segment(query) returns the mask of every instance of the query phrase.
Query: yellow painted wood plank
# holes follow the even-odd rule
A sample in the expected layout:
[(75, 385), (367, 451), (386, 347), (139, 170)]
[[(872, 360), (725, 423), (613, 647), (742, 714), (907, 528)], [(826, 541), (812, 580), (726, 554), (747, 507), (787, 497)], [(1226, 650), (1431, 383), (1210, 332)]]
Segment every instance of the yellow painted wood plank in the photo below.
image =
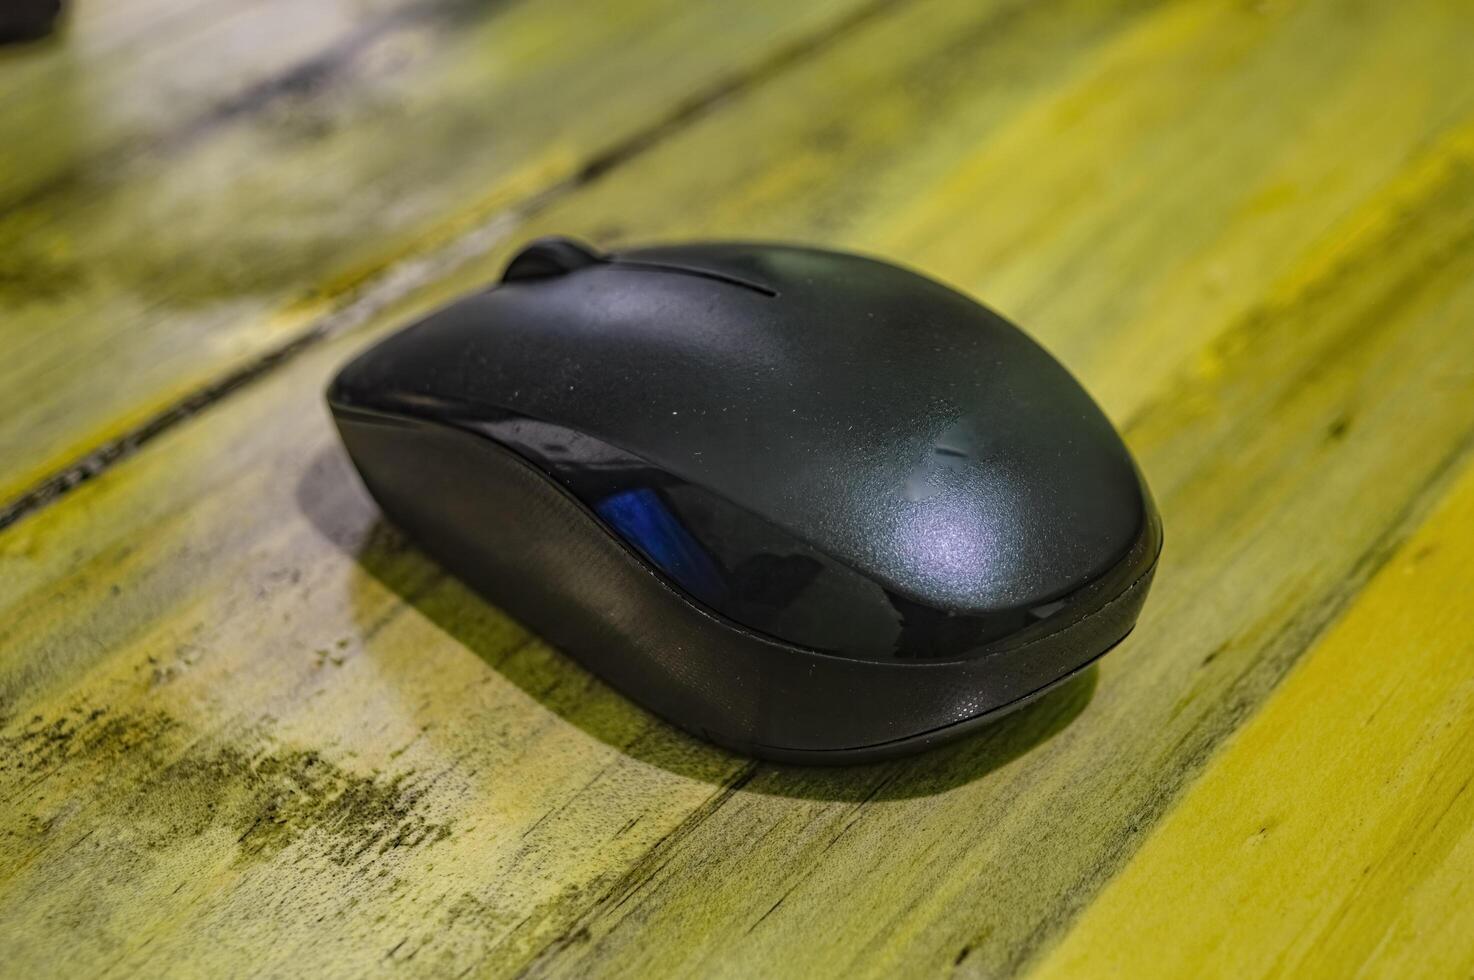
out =
[[(1225, 265), (1224, 302), (1200, 304), (1190, 373), (1096, 357), (1091, 321), (1128, 331), (1095, 290), (1040, 329), (1093, 388), (1156, 387), (1128, 432), (1164, 505), (1170, 542), (1156, 593), (1136, 637), (1087, 682), (969, 743), (902, 763), (830, 773), (754, 767), (655, 723), (442, 576), (383, 526), (347, 471), (319, 404), (322, 383), (361, 336), (337, 339), (159, 439), (100, 478), (0, 535), (0, 866), (0, 930), (17, 966), (361, 971), (392, 961), (412, 971), (769, 973), (1012, 972), (1040, 953), (1118, 867), (1204, 758), (1268, 692), (1420, 513), (1427, 486), (1465, 453), (1473, 426), (1470, 124), (1431, 111), (1341, 193), (1307, 193), (1304, 217), (1321, 226), (1282, 246), (1270, 224), (1230, 223), (1233, 253), (1260, 241), (1264, 262)], [(807, 128), (775, 106), (851, 86), (891, 58), (896, 78), (855, 92), (944, 91), (960, 76), (976, 85), (942, 115), (1005, 147), (1038, 125), (1031, 103), (1068, 104), (1100, 65), (1149, 63), (1172, 54), (1185, 28), (1175, 7), (1117, 35), (1118, 21), (1074, 33), (1046, 14), (972, 23), (996, 60), (1030, 71), (990, 76), (959, 41), (954, 60), (902, 56), (897, 40), (947, 10), (940, 29), (963, 37), (958, 6), (901, 9), (780, 79), (790, 92), (756, 90), (517, 230), (591, 229), (618, 216), (621, 234), (763, 221), (810, 186), (816, 206), (783, 232), (844, 242), (847, 226), (893, 228), (912, 194), (864, 195), (885, 176), (942, 172), (959, 160), (943, 133), (856, 115), (836, 93)], [(1113, 237), (1103, 212), (1098, 260), (1172, 266), (1181, 249), (1168, 218), (1192, 212), (1180, 201), (1145, 240)], [(491, 274), (506, 253), (501, 247), (432, 282), (364, 327), (369, 336)], [(1281, 36), (1271, 29), (1223, 64), (1222, 86), (1264, 92), (1289, 59), (1249, 57)], [(1371, 24), (1423, 56), (1390, 63), (1441, 78), (1453, 47), (1390, 16)], [(1011, 282), (1067, 280), (1070, 255), (1044, 227)], [(1333, 31), (1334, 5), (1288, 6), (1295, 39)], [(1336, 156), (1336, 139), (1297, 144), (1284, 125), (1285, 154)], [(1153, 105), (1165, 70), (1117, 97)], [(1168, 113), (1142, 144), (1169, 145), (1182, 117)], [(1223, 28), (1251, 10), (1194, 4)], [(1128, 223), (1146, 199), (1123, 195), (1114, 218)], [(961, 207), (989, 204), (978, 189), (948, 192)], [(1213, 53), (1217, 31), (1196, 31), (1199, 58)], [(785, 146), (795, 166), (792, 188), (776, 166)], [(677, 190), (657, 209), (650, 187), (662, 180)], [(1215, 186), (1229, 197), (1259, 185), (1248, 180)], [(851, 191), (822, 174), (855, 173)], [(729, 182), (690, 176), (710, 165)]]
[[(1070, 343), (1081, 369), (1108, 359), (1135, 371), (1109, 370), (1098, 393), (1111, 411), (1129, 416), (1213, 324), (1242, 311), (1260, 283), (1470, 104), (1459, 11), (1382, 8), (1348, 20), (1317, 5), (1184, 4), (1096, 57), (1076, 57), (1146, 2), (926, 6), (929, 16), (887, 20), (893, 30), (840, 72), (814, 74), (763, 104), (760, 119), (667, 154), (599, 199), (610, 206), (565, 208), (555, 226), (611, 242), (629, 234), (628, 210), (641, 208), (640, 234), (789, 235), (903, 254), (1029, 323), (1048, 343)], [(146, 163), (154, 185), (130, 172), (126, 188), (57, 216), (38, 204), (9, 218), (21, 240), (0, 283), (14, 355), (0, 371), (0, 500), (138, 425), (212, 376), (287, 341), (378, 283), (391, 288), (422, 265), (421, 254), (527, 190), (576, 168), (577, 153), (506, 179), (517, 185), (500, 197), (486, 174), (505, 170), (505, 134), (466, 146), (463, 135), (523, 96), (501, 91), (482, 49), (513, 51), (524, 36), (499, 19), (486, 44), (469, 51), (452, 11), (421, 5), (391, 10), (294, 69), (302, 84), (264, 85), (262, 112), (233, 111), (224, 131)], [(83, 133), (109, 129), (107, 107), (141, 104), (206, 70), (170, 55), (177, 73), (81, 117)], [(381, 147), (382, 113), (416, 119), (438, 149)], [(107, 154), (80, 168), (83, 187), (116, 183)], [(1025, 99), (1046, 70), (1053, 94)], [(397, 201), (393, 209), (356, 207), (363, 198)], [(242, 56), (241, 77), (270, 74)], [(239, 181), (242, 159), (267, 177)], [(116, 87), (117, 71), (100, 73), (103, 92)], [(1091, 262), (1103, 250), (1115, 257), (1109, 268)], [(326, 12), (323, 37), (342, 27)], [(581, 96), (558, 111), (585, 112)], [(139, 242), (140, 214), (152, 231)], [(207, 36), (232, 37), (228, 23)]]
[(1162, 506), (1169, 541), (1151, 601), (1132, 641), (1104, 660), (1093, 696), (1072, 724), (1020, 756), (1019, 747), (1052, 731), (1047, 720), (920, 759), (838, 777), (763, 769), (734, 797), (660, 854), (620, 901), (600, 903), (578, 925), (579, 942), (548, 950), (538, 965), (554, 975), (591, 970), (630, 976), (658, 973), (881, 975), (903, 970), (989, 975), (1018, 972), (1040, 954), (1108, 879), (1216, 744), (1263, 698), (1427, 506), (1427, 491), (1474, 446), (1474, 337), (1466, 328), (1474, 309), (1474, 194), (1466, 133), (1460, 133), (1395, 182), (1285, 275), (1264, 301), (1203, 355), (1213, 371), (1180, 379), (1127, 430)]
[(600, 193), (557, 205), (538, 226), (576, 230), (608, 245), (649, 235), (791, 237), (896, 255), (987, 300), (1069, 357), (1113, 416), (1128, 419), (1224, 324), (1249, 312), (1284, 269), (1474, 109), (1474, 87), (1463, 42), (1474, 16), (1466, 6), (1433, 3), (1366, 6), (1353, 18), (1335, 3), (1123, 5), (1113, 13), (1100, 3), (1006, 5), (983, 15), (948, 4), (917, 4), (780, 85), (757, 91), (739, 113), (708, 119), (606, 181)]
[(1038, 972), (1037, 976), (1468, 976), (1474, 968), (1474, 793), (1474, 606), (1474, 470), (1466, 471), (1436, 514), (1406, 543), (1253, 719), (1240, 729)]
[[(74, 47), (64, 35), (35, 49), (67, 67), (23, 81), (0, 115), (7, 145), (0, 173), (17, 196), (0, 195), (0, 460), (0, 500), (8, 501), (39, 480), (138, 426), (206, 382), (314, 328), (372, 281), (391, 292), (424, 273), (417, 256), (526, 202), (679, 114), (704, 90), (718, 90), (788, 54), (842, 35), (846, 18), (866, 13), (866, 0), (725, 5), (646, 0), (609, 4), (381, 0), (355, 15), (312, 4), (293, 4), (291, 16), (274, 18), (272, 4), (211, 26), (202, 55), (190, 24), (133, 38), (122, 66), (102, 54), (94, 77), (84, 35)], [(225, 46), (221, 79), (254, 80), (240, 88), (212, 80), (208, 97), (169, 94), (210, 73), (211, 49)], [(20, 50), (0, 62), (0, 91), (29, 64)], [(275, 29), (309, 39), (269, 43)]]
[[(129, 814), (149, 827), (180, 821), (207, 829), (195, 846), (165, 846), (138, 858), (131, 835), (87, 836), (100, 851), (69, 849), (83, 864), (144, 865), (128, 886), (163, 900), (120, 909), (105, 901), (83, 925), (89, 941), (65, 951), (78, 966), (94, 962), (100, 946), (130, 962), (188, 957), (200, 942), (254, 962), (352, 966), (378, 962), (373, 927), (420, 936), (427, 907), (446, 918), (422, 963), (477, 961), (507, 967), (539, 948), (655, 842), (680, 829), (744, 763), (670, 733), (538, 647), (515, 651), (526, 638), (487, 612), (478, 628), (462, 591), (375, 542), (384, 536), (339, 460), (312, 480), (314, 515), (335, 529), (328, 541), (311, 521), (287, 528), (277, 522), (297, 511), (292, 477), (333, 446), (326, 428), (316, 428), (307, 444), (281, 439), (288, 416), (244, 419), (244, 428), (212, 429), (187, 449), (197, 476), (190, 500), (207, 485), (229, 492), (217, 511), (159, 498), (118, 525), (82, 506), (111, 529), (93, 538), (101, 564), (77, 560), (40, 521), (12, 529), (4, 579), (17, 588), (6, 608), (27, 618), (11, 635), (35, 639), (48, 655), (4, 662), (6, 702), (17, 706), (14, 752), (30, 760), (34, 745), (50, 745), (18, 784), (25, 831), (43, 825), (80, 838), (85, 830), (55, 818), (57, 800), (65, 812), (77, 779), (101, 778), (91, 819)], [(485, 837), (458, 829), (420, 864), (409, 846), (380, 855), (373, 834), (396, 828), (403, 803), (347, 821), (359, 834), (349, 854), (371, 841), (360, 861), (377, 871), (410, 862), (400, 877), (423, 876), (422, 898), (388, 906), (384, 894), (345, 886), (332, 872), (344, 849), (317, 846), (322, 824), (337, 826), (344, 814), (321, 806), (296, 809), (271, 836), (269, 876), (279, 890), (287, 859), (307, 862), (293, 885), (263, 897), (263, 872), (236, 866), (241, 848), (253, 854), (254, 815), (272, 806), (280, 779), (299, 783), (313, 744), (332, 754), (322, 789), (397, 801), (402, 797), (369, 791), (408, 773), (447, 765), (435, 740), (384, 763), (428, 721), (377, 706), (391, 721), (373, 730), (383, 749), (331, 748), (349, 735), (336, 721), (362, 715), (364, 693), (336, 703), (318, 690), (345, 686), (320, 668), (361, 655), (367, 633), (412, 664), (446, 639), (422, 623), (409, 635), (381, 634), (373, 624), (405, 610), (394, 589), (429, 593), (415, 617), (430, 611), (462, 643), (500, 665), (499, 700), (480, 704), (417, 692), (420, 713), (465, 715), (467, 732), (449, 737), (474, 751), (464, 768), (483, 773), (467, 792), (433, 796), (421, 806), (468, 815), (487, 812)], [(268, 952), (234, 946), (242, 911), (266, 904), (307, 923), (333, 898), (364, 910), (339, 922), (330, 948), (318, 928), (282, 931)], [(43, 565), (80, 587), (105, 565), (106, 591), (127, 576), (155, 597), (114, 611), (52, 602), (35, 589)], [(78, 905), (42, 846), (16, 850), (26, 863), (8, 883), (12, 914)], [(315, 638), (292, 632), (304, 658), (260, 656), (257, 649), (286, 624), (265, 610), (273, 595), (290, 604), (304, 595), (335, 598), (306, 616), (327, 630)], [(302, 374), (275, 383), (271, 404), (287, 391), (293, 416), (313, 417), (327, 355)], [(178, 789), (165, 773), (205, 771), (221, 776), (214, 789), (229, 798), (217, 816), (198, 813), (205, 790)], [(607, 821), (611, 781), (637, 802), (659, 801), (663, 816), (639, 814), (596, 833), (590, 824)], [(425, 668), (455, 690), (472, 691), (486, 680), (485, 665), (469, 656), (460, 674), (433, 657)], [(531, 741), (526, 754), (509, 754), (505, 743), (520, 725), (549, 727), (564, 747), (547, 755)], [(166, 562), (134, 565), (132, 539), (181, 546)], [(32, 932), (22, 951), (37, 960), (55, 951), (46, 932)], [(364, 686), (379, 701), (396, 699), (372, 666)], [(544, 688), (566, 686), (568, 706), (550, 716)], [(115, 709), (111, 716), (69, 711), (93, 695)], [(215, 674), (195, 668), (223, 645), (235, 648)], [(28, 711), (60, 709), (61, 728), (48, 718), (34, 738)], [(261, 767), (269, 770), (264, 795), (236, 792)], [(370, 563), (391, 583), (375, 589), (373, 573), (359, 583), (353, 558)], [(270, 554), (272, 568), (243, 574), (242, 558)], [(519, 687), (538, 692), (540, 705), (518, 715)], [(475, 868), (461, 890), (437, 868)], [(182, 877), (201, 882), (178, 899), (173, 891)], [(140, 720), (133, 697), (140, 693), (153, 703)], [(559, 816), (560, 792), (570, 811), (584, 813), (576, 821)], [(530, 869), (522, 834), (538, 843)], [(157, 794), (162, 804), (145, 815), (139, 807)], [(79, 644), (77, 629), (108, 641)], [(208, 555), (184, 556), (208, 538)], [(204, 530), (218, 518), (234, 531)], [(683, 778), (661, 788), (671, 769)], [(450, 839), (466, 850), (446, 855)], [(306, 683), (290, 670), (308, 667)]]
[[(1130, 433), (1168, 515), (1169, 553), (1146, 622), (1122, 657), (1109, 661), (1087, 715), (1098, 728), (1068, 731), (1011, 768), (946, 791), (948, 800), (891, 801), (853, 813), (849, 804), (790, 803), (741, 794), (661, 857), (662, 872), (639, 883), (639, 894), (585, 922), (586, 940), (551, 953), (548, 965), (572, 972), (594, 966), (634, 975), (646, 971), (883, 971), (907, 964), (991, 975), (1026, 963), (1090, 895), (1208, 749), (1276, 679), (1401, 524), (1420, 487), (1461, 450), (1468, 431), (1468, 294), (1447, 298), (1468, 277), (1468, 121), (1420, 147), (1421, 154), (1353, 211), (1336, 217), (1294, 261), (1228, 263), (1203, 308), (1235, 314), (1238, 326), (1194, 358), (1190, 374), (1145, 408)], [(1092, 362), (1086, 353), (1082, 375), (1092, 388), (1128, 393), (1170, 368), (1153, 359)], [(908, 783), (943, 787), (948, 776), (972, 766), (989, 770), (995, 753), (960, 754), (931, 770), (904, 767)], [(1078, 333), (1027, 320), (1074, 366), (1081, 349), (1103, 349), (1082, 315)], [(1278, 222), (1238, 229), (1234, 250), (1279, 261)], [(1386, 32), (1406, 32), (1407, 66), (1442, 49), (1439, 30), (1387, 24)], [(1179, 331), (1213, 330), (1220, 321), (1151, 324), (1169, 350)], [(1143, 47), (1142, 35), (1181, 29), (1172, 15), (1143, 23), (1125, 44)], [(1154, 244), (1165, 261), (1176, 257), (1178, 241), (1165, 221)], [(842, 792), (820, 779), (832, 795), (863, 795), (890, 777), (886, 771)], [(775, 775), (746, 789), (813, 785), (814, 781)], [(1321, 147), (1334, 171), (1347, 161), (1334, 139)], [(706, 883), (727, 874), (742, 884), (715, 896)], [(1309, 170), (1309, 141), (1291, 152)], [(836, 893), (849, 905), (842, 917), (831, 914)], [(1109, 269), (1114, 252), (1096, 257)]]
[(70, 5), (59, 30), (46, 40), (0, 48), (0, 169), (0, 212), (67, 182), (100, 182), (139, 169), (139, 158), (160, 154), (163, 142), (191, 138), (224, 116), (245, 111), (292, 78), (306, 82), (354, 49), (394, 41), (394, 35), (430, 28), (454, 13), (449, 5), (413, 0), (327, 0), (306, 4), (289, 0), (261, 0), (247, 4), (222, 0), (116, 0)]
[[(312, 467), (333, 444), (321, 426), (304, 443), (292, 418), (313, 418), (324, 373), (346, 350), (342, 345), (272, 385), (269, 406), (287, 393), (291, 415), (235, 417), (244, 427), (211, 428), (186, 450), (201, 481), (172, 501), (161, 497), (117, 525), (81, 504), (93, 536), (97, 565), (70, 552), (43, 521), (27, 522), (6, 535), (7, 610), (19, 615), (0, 650), (22, 634), (47, 655), (3, 660), (5, 703), (16, 715), (8, 749), (28, 762), (12, 789), (12, 829), (26, 838), (11, 853), (5, 932), (24, 933), (26, 918), (81, 906), (80, 942), (59, 951), (46, 930), (28, 932), (15, 960), (81, 968), (108, 956), (126, 964), (175, 963), (211, 952), (215, 962), (352, 970), (378, 963), (391, 947), (425, 965), (474, 963), (508, 970), (544, 946), (659, 840), (670, 838), (722, 796), (721, 783), (746, 771), (744, 763), (667, 731), (523, 636), (385, 537), (337, 456), (320, 472)], [(123, 868), (138, 903), (85, 902), (64, 884), (97, 863)], [(87, 582), (148, 600), (107, 608), (49, 601), (44, 566), (85, 591)], [(477, 652), (498, 665), (492, 700), (465, 700), (408, 679), (395, 663), (418, 665), (452, 692), (473, 693), (491, 678)], [(241, 921), (273, 908), (270, 948), (240, 939)], [(339, 722), (368, 710), (379, 747), (366, 752)], [(72, 873), (51, 863), (47, 842), (76, 839)], [(142, 539), (173, 553), (165, 562), (130, 557)], [(302, 523), (280, 525), (300, 494), (312, 504)], [(81, 824), (67, 821), (79, 786), (90, 781)], [(447, 643), (448, 629), (465, 662), (425, 653)], [(471, 282), (465, 277), (417, 299), (422, 305)], [(415, 786), (448, 768), (455, 773), (419, 796)], [(318, 920), (325, 907), (335, 910), (329, 943)], [(218, 510), (197, 495), (208, 485), (221, 492)], [(319, 597), (310, 613), (289, 608), (306, 595)], [(537, 744), (541, 728), (562, 746), (550, 752)], [(420, 598), (409, 619), (398, 589)], [(201, 828), (183, 842), (163, 828)], [(620, 797), (631, 801), (628, 817), (609, 808)], [(99, 820), (110, 825), (100, 838), (83, 828)], [(399, 880), (421, 882), (401, 899)], [(407, 829), (408, 844), (383, 850)], [(424, 951), (426, 917), (436, 928)], [(356, 667), (362, 686), (342, 682)], [(365, 868), (377, 886), (356, 884)], [(309, 636), (290, 623), (321, 626)], [(655, 801), (660, 816), (637, 810)]]

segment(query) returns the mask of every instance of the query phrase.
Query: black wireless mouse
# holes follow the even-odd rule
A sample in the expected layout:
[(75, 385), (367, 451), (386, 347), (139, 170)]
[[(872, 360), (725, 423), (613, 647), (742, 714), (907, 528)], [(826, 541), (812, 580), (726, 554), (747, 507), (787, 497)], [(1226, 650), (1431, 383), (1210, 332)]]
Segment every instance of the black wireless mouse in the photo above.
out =
[(1073, 377), (1022, 331), (971, 299), (913, 272), (870, 258), (800, 247), (732, 243), (643, 248), (605, 255), (566, 239), (544, 239), (515, 256), (498, 286), (456, 302), (372, 347), (340, 371), (327, 395), (338, 429), (363, 480), (386, 514), (436, 559), (517, 619), (647, 708), (692, 732), (749, 754), (789, 761), (850, 763), (912, 751), (964, 733), (1049, 690), (1118, 644), (1135, 626), (1161, 547), (1161, 526), (1142, 476), (1112, 425)]

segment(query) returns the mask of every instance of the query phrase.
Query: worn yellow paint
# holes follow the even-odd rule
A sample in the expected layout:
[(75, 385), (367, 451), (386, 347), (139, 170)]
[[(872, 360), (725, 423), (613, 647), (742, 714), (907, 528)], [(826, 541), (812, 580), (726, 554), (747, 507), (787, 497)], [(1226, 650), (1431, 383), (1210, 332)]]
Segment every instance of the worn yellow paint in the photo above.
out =
[(1346, 614), (1226, 747), (1038, 972), (1040, 976), (1076, 976), (1091, 971), (1131, 977), (1300, 975), (1465, 976), (1474, 970), (1474, 792), (1474, 606), (1474, 471), (1468, 471), (1440, 509), (1367, 586)]
[[(1474, 172), (1455, 157), (1437, 168), (1419, 161), (1386, 192), (1401, 203), (1399, 219), (1383, 238), (1354, 238), (1389, 202), (1374, 198), (1331, 234), (1355, 243), (1328, 266), (1317, 248), (1306, 256), (1317, 277), (1293, 264), (1264, 293), (1270, 300), (1235, 323), (1210, 346), (1220, 368), (1210, 381), (1191, 374), (1176, 381), (1127, 429), (1162, 506), (1169, 540), (1152, 601), (1131, 643), (1103, 662), (1100, 684), (1084, 713), (1058, 736), (1000, 767), (997, 748), (983, 743), (864, 776), (850, 793), (904, 788), (903, 799), (855, 808), (848, 802), (779, 804), (761, 795), (739, 794), (670, 847), (658, 872), (640, 884), (638, 900), (602, 904), (583, 920), (587, 941), (548, 953), (543, 962), (562, 971), (751, 973), (780, 962), (786, 972), (883, 973), (905, 967), (996, 974), (1023, 969), (1112, 876), (1203, 758), (1274, 685), (1423, 512), (1449, 468), (1468, 455), (1474, 429), (1474, 337), (1466, 328), (1474, 306), (1469, 230), (1474, 216)], [(746, 789), (788, 788), (800, 776), (761, 772)], [(714, 900), (706, 883), (725, 874), (743, 882)], [(971, 769), (975, 776), (951, 787), (941, 777)], [(1463, 141), (1429, 150), (1440, 158)]]
[[(905, 3), (831, 44), (836, 54), (763, 75), (741, 115), (718, 112), (636, 168), (615, 168), (614, 189), (546, 224), (609, 242), (656, 234), (786, 235), (896, 253), (1015, 314), (1051, 345), (1070, 335), (1078, 371), (1111, 361), (1097, 392), (1112, 412), (1129, 416), (1195, 347), (1201, 327), (1244, 312), (1260, 284), (1470, 107), (1460, 8), (1443, 4), (1374, 7), (1351, 19), (1327, 4), (1186, 4), (1150, 17), (1148, 0), (1054, 4)], [(0, 500), (142, 423), (224, 368), (239, 365), (318, 325), (355, 321), (393, 292), (462, 258), (465, 232), (490, 223), (484, 242), (507, 230), (500, 216), (680, 101), (683, 87), (725, 79), (858, 8), (858, 0), (803, 6), (805, 21), (752, 41), (777, 14), (750, 7), (733, 35), (686, 11), (676, 23), (723, 39), (722, 58), (690, 56), (652, 81), (645, 61), (678, 27), (646, 30), (665, 10), (651, 5), (607, 7), (589, 24), (547, 3), (471, 16), (434, 4), (390, 9), (351, 30), (326, 12), (301, 29), (284, 21), (299, 60), (240, 56), (224, 26), (202, 34), (241, 63), (180, 109), (172, 129), (155, 116), (104, 126), (105, 110), (71, 113), (88, 137), (66, 158), (74, 185), (11, 210), (0, 222), (0, 334), (16, 351), (0, 368)], [(135, 100), (193, 84), (197, 44)], [(582, 88), (543, 90), (564, 63), (578, 63)], [(286, 64), (295, 86), (262, 75), (266, 67)], [(581, 29), (550, 44), (549, 33), (572, 19)], [(50, 125), (31, 144), (62, 138)]]
[(611, 174), (599, 195), (570, 198), (538, 227), (571, 228), (611, 243), (653, 234), (796, 237), (897, 255), (1008, 312), (1053, 348), (1064, 349), (1112, 415), (1129, 418), (1227, 321), (1247, 314), (1290, 264), (1474, 110), (1474, 91), (1462, 38), (1469, 14), (1447, 4), (1368, 6), (1351, 20), (1337, 4), (1188, 3), (1155, 11), (1146, 4), (1080, 3), (976, 9), (972, 5), (917, 3), (753, 95), (749, 103), (692, 127), (632, 167)]
[[(149, 0), (129, 0), (94, 30), (3, 53), (0, 75), (0, 312), (0, 500), (7, 501), (49, 474), (132, 430), (222, 372), (248, 364), (349, 306), (348, 319), (437, 272), (422, 254), (477, 227), (495, 241), (499, 218), (678, 114), (693, 99), (815, 43), (869, 8), (863, 0), (725, 5), (643, 0), (606, 4), (377, 0), (371, 4), (212, 3), (165, 10)], [(139, 8), (129, 43), (91, 45), (95, 32), (113, 32), (133, 4)]]
[(48, 185), (69, 181), (102, 182), (110, 164), (137, 174), (142, 157), (158, 154), (167, 142), (199, 136), (189, 128), (229, 112), (242, 112), (290, 78), (303, 85), (346, 49), (382, 39), (410, 21), (433, 22), (433, 8), (400, 0), (323, 0), (310, 4), (281, 0), (242, 4), (222, 0), (126, 0), (102, 4), (76, 4), (67, 11), (61, 30), (43, 42), (0, 49), (0, 145), (12, 151), (0, 155), (0, 201), (9, 206), (43, 192)]
[[(1463, 42), (1474, 10), (1436, 0), (1346, 8), (1342, 3), (914, 2), (879, 8), (835, 38), (784, 60), (593, 179), (540, 195), (535, 209), (503, 206), (566, 172), (529, 165), (515, 195), (455, 182), (373, 262), (274, 264), (243, 250), (239, 273), (273, 278), (227, 318), (200, 320), (191, 290), (159, 287), (159, 331), (137, 335), (139, 359), (169, 344), (179, 357), (75, 427), (76, 448), (234, 361), (209, 348), (214, 324), (233, 356), (263, 349), (251, 338), (308, 329), (344, 290), (354, 321), (0, 534), (0, 941), (15, 972), (435, 973), (759, 976), (1011, 974), (1117, 937), (1088, 931), (1098, 893), (1101, 913), (1209, 782), (1245, 718), (1266, 718), (1341, 635), (1307, 647), (1386, 588), (1383, 567), (1439, 499), (1474, 443), (1474, 87)], [(383, 523), (346, 466), (319, 399), (333, 368), (366, 341), (493, 276), (516, 239), (559, 230), (609, 243), (663, 235), (781, 235), (897, 254), (983, 296), (1024, 321), (1106, 399), (1143, 463), (1165, 514), (1169, 548), (1139, 631), (1092, 676), (974, 739), (911, 760), (828, 772), (755, 764), (681, 735), (629, 704), (444, 575)], [(1416, 884), (1389, 865), (1378, 895), (1406, 894), (1428, 923), (1458, 894), (1457, 866), (1427, 856)], [(224, 192), (206, 229), (240, 214), (247, 230), (278, 226), (252, 185)], [(448, 133), (460, 101), (435, 94), (462, 68), (421, 77), (428, 130)], [(521, 41), (476, 40), (541, 57), (558, 38), (529, 4)], [(97, 354), (71, 319), (37, 315), (96, 380)], [(404, 159), (348, 136), (359, 154), (344, 194)], [(196, 151), (234, 174), (258, 138), (225, 134)], [(57, 430), (40, 411), (15, 423), (16, 444), (43, 459)], [(677, 21), (614, 57), (624, 66), (686, 41)], [(334, 244), (383, 230), (361, 208), (333, 217)], [(1434, 844), (1456, 840), (1456, 827), (1409, 811), (1408, 834)], [(133, 267), (158, 284), (179, 252), (144, 250)], [(1428, 625), (1429, 658), (1452, 657), (1458, 631)], [(1378, 914), (1350, 885), (1338, 893), (1352, 925)], [(544, 134), (586, 114), (572, 98), (549, 107)], [(76, 260), (110, 277), (115, 241)], [(1268, 930), (1254, 953), (1271, 959), (1289, 948)], [(1393, 713), (1405, 742), (1428, 730)], [(733, 65), (764, 57), (733, 39)], [(681, 101), (673, 82), (644, 108)], [(1468, 951), (1450, 925), (1450, 962)]]

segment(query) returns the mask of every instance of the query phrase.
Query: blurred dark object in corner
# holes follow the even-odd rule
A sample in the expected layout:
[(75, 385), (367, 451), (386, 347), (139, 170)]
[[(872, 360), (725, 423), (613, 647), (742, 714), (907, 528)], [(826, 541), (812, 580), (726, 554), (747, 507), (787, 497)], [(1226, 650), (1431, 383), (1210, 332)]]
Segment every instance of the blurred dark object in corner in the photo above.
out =
[(0, 0), (0, 44), (26, 41), (39, 39), (50, 34), (54, 27), (61, 9), (61, 0)]

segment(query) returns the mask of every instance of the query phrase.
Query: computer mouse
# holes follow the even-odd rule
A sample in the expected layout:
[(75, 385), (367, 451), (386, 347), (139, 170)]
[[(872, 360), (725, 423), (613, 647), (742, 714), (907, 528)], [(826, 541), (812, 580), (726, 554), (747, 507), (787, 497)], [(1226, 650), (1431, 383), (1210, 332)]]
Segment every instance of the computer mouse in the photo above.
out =
[(1108, 418), (1059, 362), (1005, 318), (948, 287), (894, 264), (858, 255), (778, 244), (712, 243), (636, 248), (605, 254), (569, 239), (542, 239), (519, 252), (496, 285), (445, 307), (361, 353), (332, 380), (327, 399), (348, 454), (381, 509), (431, 556), (525, 626), (646, 708), (692, 733), (756, 757), (810, 763), (866, 761), (913, 751), (962, 735), (1037, 697), (1093, 662), (1133, 630), (1163, 543), (1160, 522), (1142, 475)]

